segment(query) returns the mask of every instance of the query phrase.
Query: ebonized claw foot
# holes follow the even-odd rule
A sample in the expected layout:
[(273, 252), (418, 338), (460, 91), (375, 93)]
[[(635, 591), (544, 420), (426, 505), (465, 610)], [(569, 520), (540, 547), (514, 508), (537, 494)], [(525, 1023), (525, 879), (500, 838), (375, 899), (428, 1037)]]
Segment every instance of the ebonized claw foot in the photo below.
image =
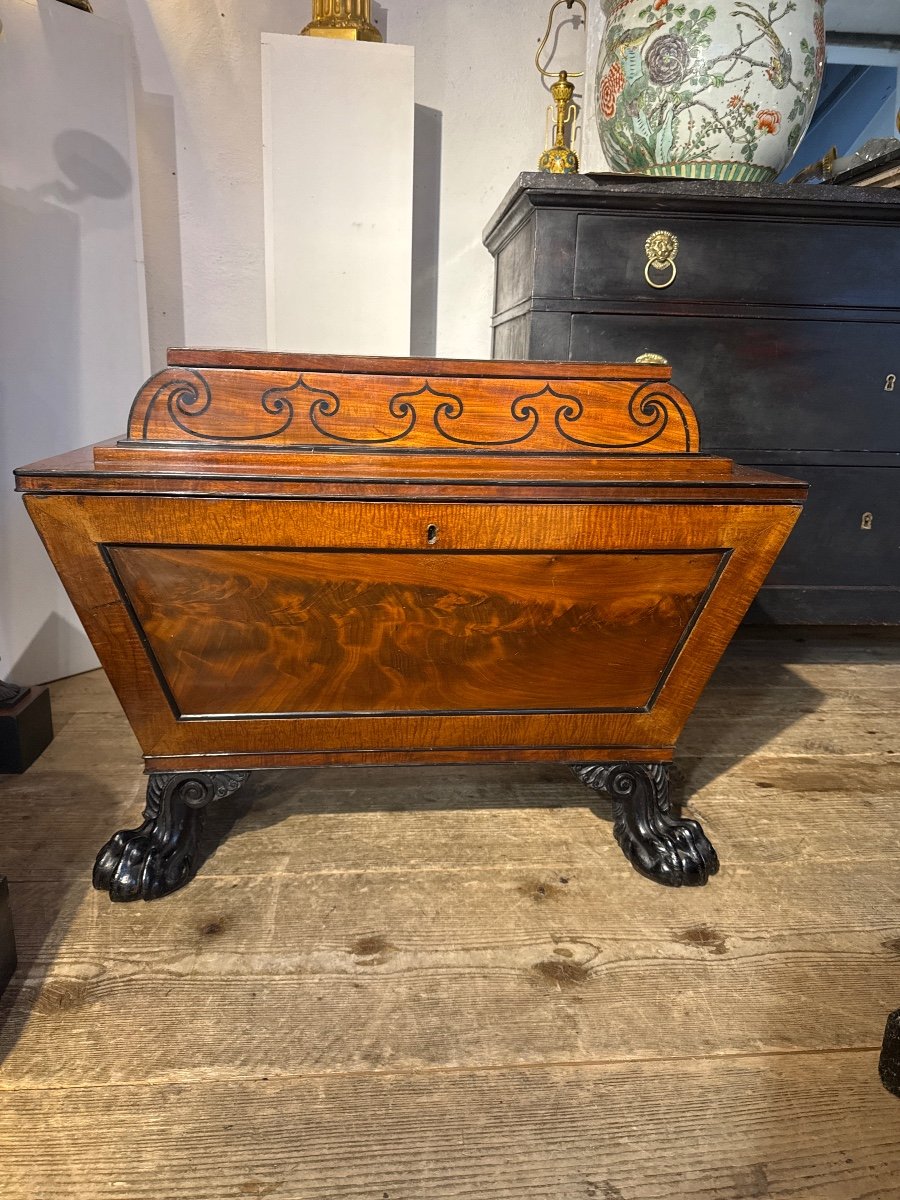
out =
[(198, 845), (203, 823), (203, 808), (212, 801), (234, 794), (246, 780), (248, 772), (167, 774), (156, 773), (150, 776), (143, 824), (139, 828), (117, 832), (99, 853), (93, 870), (93, 886), (99, 890), (107, 890), (113, 901), (152, 900), (165, 896), (185, 885), (195, 874), (198, 863)]
[(667, 764), (604, 763), (600, 764), (577, 764), (572, 768), (577, 777), (590, 788), (608, 795), (614, 808), (614, 834), (619, 845), (629, 860), (640, 873), (666, 886), (702, 885), (720, 869), (717, 854), (697, 821), (673, 817), (669, 810), (669, 769)]

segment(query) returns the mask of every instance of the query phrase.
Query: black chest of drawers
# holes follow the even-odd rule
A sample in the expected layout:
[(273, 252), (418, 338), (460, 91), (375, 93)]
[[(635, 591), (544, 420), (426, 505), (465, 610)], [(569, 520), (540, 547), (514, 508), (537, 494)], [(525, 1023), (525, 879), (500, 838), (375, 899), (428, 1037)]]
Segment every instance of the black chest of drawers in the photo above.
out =
[[(762, 186), (604, 177), (522, 174), (487, 227), (484, 240), (495, 259), (493, 357), (624, 362), (655, 353), (672, 363), (675, 380), (695, 402), (705, 450), (806, 479), (812, 486), (807, 509), (754, 607), (749, 619), (773, 623), (900, 624), (900, 194), (880, 189)], [(679, 241), (674, 272), (648, 269), (647, 238), (664, 230)]]

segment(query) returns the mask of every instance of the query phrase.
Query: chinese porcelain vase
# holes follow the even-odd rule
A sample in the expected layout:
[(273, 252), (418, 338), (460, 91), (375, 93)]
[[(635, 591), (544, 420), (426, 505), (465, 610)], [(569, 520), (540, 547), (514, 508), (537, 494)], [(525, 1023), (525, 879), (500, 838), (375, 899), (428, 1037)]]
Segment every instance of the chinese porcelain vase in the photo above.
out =
[(824, 0), (719, 0), (695, 7), (680, 0), (604, 0), (607, 23), (597, 63), (596, 111), (601, 143), (610, 168), (618, 172), (763, 183), (774, 178), (790, 161), (812, 117), (825, 67)]

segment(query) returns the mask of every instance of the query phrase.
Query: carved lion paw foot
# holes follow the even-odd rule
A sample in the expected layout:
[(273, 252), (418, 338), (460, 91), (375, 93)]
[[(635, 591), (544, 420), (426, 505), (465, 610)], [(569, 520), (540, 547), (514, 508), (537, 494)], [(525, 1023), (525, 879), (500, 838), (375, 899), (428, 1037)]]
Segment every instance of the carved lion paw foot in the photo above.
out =
[(656, 818), (636, 832), (627, 821), (617, 822), (614, 829), (617, 842), (631, 863), (644, 875), (667, 886), (703, 886), (719, 868), (718, 855), (697, 821), (686, 819), (677, 819), (667, 814), (658, 814)]
[(575, 774), (587, 785), (610, 796), (614, 811), (614, 835), (625, 855), (638, 871), (657, 882), (671, 887), (704, 885), (720, 868), (717, 854), (698, 821), (672, 816), (668, 804), (668, 767), (664, 764), (626, 764), (586, 764), (575, 767)]
[(247, 772), (187, 774), (155, 774), (150, 777), (143, 823), (139, 828), (117, 832), (99, 853), (95, 865), (92, 879), (96, 889), (108, 891), (113, 901), (152, 900), (170, 894), (190, 881), (197, 869), (199, 840), (202, 829), (202, 810), (212, 799), (220, 799), (235, 792), (247, 778)]
[(177, 831), (160, 829), (157, 820), (146, 820), (139, 829), (121, 831), (115, 834), (100, 852), (94, 866), (93, 883), (95, 888), (108, 891), (113, 901), (153, 900), (179, 889), (192, 878), (196, 869), (196, 855), (199, 836), (199, 813), (192, 813), (188, 819), (193, 829), (182, 827)]

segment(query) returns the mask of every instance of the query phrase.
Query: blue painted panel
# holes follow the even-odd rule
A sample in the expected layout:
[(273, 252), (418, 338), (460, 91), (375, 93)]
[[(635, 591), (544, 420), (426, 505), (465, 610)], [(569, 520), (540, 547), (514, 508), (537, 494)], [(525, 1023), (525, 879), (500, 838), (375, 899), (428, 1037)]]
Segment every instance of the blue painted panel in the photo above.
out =
[[(865, 137), (882, 136), (880, 132), (874, 134), (870, 128), (877, 115), (884, 110), (892, 113), (897, 94), (898, 71), (890, 67), (841, 64), (827, 64), (819, 101), (809, 129), (799, 148), (798, 153), (779, 178), (785, 182), (804, 167), (822, 158), (835, 145), (840, 156), (852, 153)], [(889, 125), (883, 136), (891, 136)]]

